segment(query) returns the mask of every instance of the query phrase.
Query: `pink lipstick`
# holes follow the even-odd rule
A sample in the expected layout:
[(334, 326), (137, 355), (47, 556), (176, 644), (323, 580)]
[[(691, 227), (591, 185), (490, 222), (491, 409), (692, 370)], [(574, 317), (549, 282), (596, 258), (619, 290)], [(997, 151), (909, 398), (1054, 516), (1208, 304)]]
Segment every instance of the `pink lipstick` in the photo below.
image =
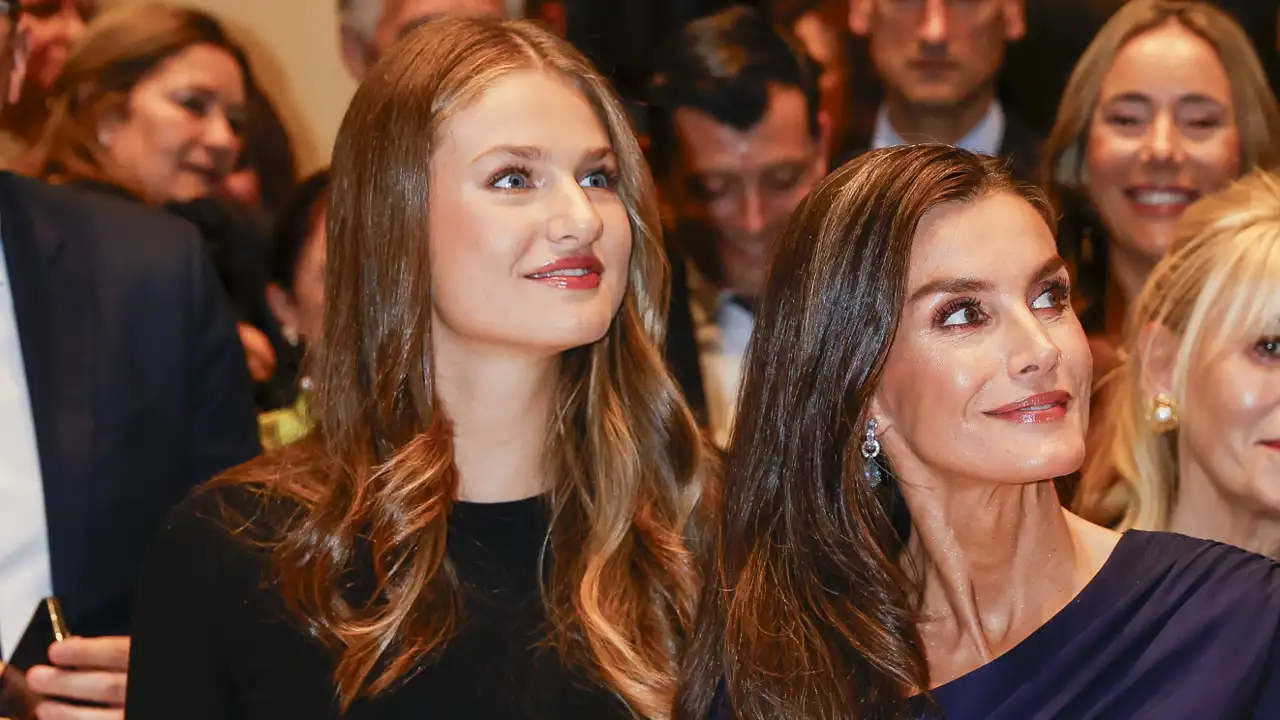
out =
[(1027, 397), (984, 413), (996, 418), (1020, 424), (1034, 424), (1060, 421), (1064, 418), (1071, 395), (1065, 391), (1056, 390)]
[(594, 256), (575, 256), (555, 260), (544, 264), (537, 271), (525, 276), (528, 278), (555, 288), (565, 290), (590, 290), (598, 287), (605, 266)]

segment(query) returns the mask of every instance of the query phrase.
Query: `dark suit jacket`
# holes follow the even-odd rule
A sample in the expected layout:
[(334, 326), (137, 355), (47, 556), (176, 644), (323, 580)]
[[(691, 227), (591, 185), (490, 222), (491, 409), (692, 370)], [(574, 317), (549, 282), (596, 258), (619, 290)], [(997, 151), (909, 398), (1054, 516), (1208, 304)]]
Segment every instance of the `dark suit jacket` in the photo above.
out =
[(195, 486), (222, 470), (252, 458), (260, 451), (246, 360), (223, 293), (192, 225), (142, 206), (82, 190), (56, 187), (12, 174), (0, 173), (0, 226), (30, 396), (43, 483), (54, 591), (61, 601), (72, 632), (84, 635), (127, 634), (134, 586), (143, 555), (167, 512)]

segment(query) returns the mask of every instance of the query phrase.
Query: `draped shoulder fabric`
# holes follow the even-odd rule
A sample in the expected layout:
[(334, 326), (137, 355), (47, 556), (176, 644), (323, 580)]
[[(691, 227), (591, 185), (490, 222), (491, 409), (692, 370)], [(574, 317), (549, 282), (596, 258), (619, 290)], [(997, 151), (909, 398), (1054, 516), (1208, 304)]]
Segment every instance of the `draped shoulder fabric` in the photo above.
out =
[(1126, 533), (1101, 571), (1068, 606), (1016, 647), (987, 665), (936, 689), (932, 694), (948, 720), (1060, 718), (1280, 718), (1280, 649), (1276, 646), (1280, 624), (1280, 567), (1268, 558), (1219, 543), (1174, 534), (1131, 531)]
[[(1223, 544), (1169, 533), (1128, 531), (1098, 574), (1068, 606), (1017, 646), (990, 663), (932, 691), (932, 706), (920, 699), (918, 715), (922, 720), (1044, 720), (1069, 718), (1073, 720), (1206, 720), (1280, 717), (1280, 565), (1265, 557)], [(729, 720), (734, 716), (721, 696), (711, 714), (711, 720)]]

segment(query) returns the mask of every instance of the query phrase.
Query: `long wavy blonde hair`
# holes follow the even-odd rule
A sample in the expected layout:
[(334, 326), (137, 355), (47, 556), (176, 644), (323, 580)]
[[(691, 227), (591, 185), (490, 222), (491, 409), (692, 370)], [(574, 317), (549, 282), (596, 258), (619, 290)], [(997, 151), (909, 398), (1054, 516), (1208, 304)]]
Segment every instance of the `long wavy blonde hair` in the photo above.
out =
[[(544, 558), (550, 569), (543, 591), (554, 643), (565, 659), (611, 688), (642, 718), (669, 717), (675, 664), (694, 611), (698, 582), (686, 543), (707, 457), (694, 421), (658, 351), (664, 332), (668, 276), (652, 180), (622, 106), (603, 77), (571, 45), (530, 23), (472, 19), (435, 21), (402, 42), (365, 77), (342, 123), (333, 155), (323, 340), (314, 359), (315, 432), (295, 447), (257, 462), (223, 480), (298, 506), (268, 544), (284, 599), (306, 628), (336, 651), (335, 681), (343, 705), (384, 691), (446, 646), (457, 625), (463, 600), (446, 547), (447, 520), (458, 483), (449, 421), (437, 397), (431, 361), (431, 271), (427, 232), (431, 195), (428, 170), (441, 124), (505, 74), (531, 68), (559, 74), (578, 88), (605, 125), (620, 166), (619, 191), (634, 237), (626, 296), (604, 339), (563, 354), (555, 420), (548, 429), (548, 462), (556, 484), (549, 493), (552, 521)], [(376, 582), (374, 596), (355, 603), (339, 589), (350, 572), (370, 573)]]
[(1151, 421), (1153, 396), (1143, 381), (1144, 358), (1150, 358), (1152, 335), (1143, 331), (1153, 324), (1166, 328), (1178, 339), (1172, 365), (1172, 395), (1183, 413), (1196, 411), (1185, 404), (1187, 383), (1195, 382), (1193, 370), (1205, 361), (1277, 333), (1280, 314), (1280, 177), (1256, 170), (1221, 192), (1203, 199), (1186, 210), (1178, 222), (1174, 250), (1158, 264), (1131, 312), (1127, 332), (1125, 361), (1104, 383), (1117, 383), (1108, 391), (1111, 402), (1103, 416), (1103, 437), (1111, 437), (1110, 444), (1085, 465), (1079, 510), (1086, 516), (1102, 520), (1118, 518), (1121, 529), (1166, 529), (1177, 497), (1179, 468), (1176, 431), (1158, 435)]

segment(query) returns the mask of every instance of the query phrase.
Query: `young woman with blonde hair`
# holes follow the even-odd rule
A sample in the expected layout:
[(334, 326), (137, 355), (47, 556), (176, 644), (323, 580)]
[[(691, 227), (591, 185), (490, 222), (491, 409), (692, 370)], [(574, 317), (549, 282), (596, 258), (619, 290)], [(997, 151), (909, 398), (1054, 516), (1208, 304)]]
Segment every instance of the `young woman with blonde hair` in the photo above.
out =
[(1111, 441), (1087, 466), (1081, 499), (1084, 513), (1129, 528), (1168, 530), (1225, 542), (1280, 558), (1280, 355), (1280, 178), (1258, 171), (1187, 209), (1179, 223), (1173, 252), (1157, 266), (1133, 309), (1125, 349), (1126, 359), (1115, 377), (1102, 435)]
[(668, 718), (675, 665), (693, 611), (698, 582), (685, 544), (705, 462), (699, 433), (658, 352), (665, 318), (666, 277), (653, 184), (623, 109), (604, 79), (566, 42), (530, 23), (448, 18), (416, 30), (370, 71), (347, 112), (335, 146), (328, 220), (323, 339), (315, 351), (313, 432), (284, 451), (242, 468), (182, 505), (158, 540), (141, 584), (127, 711), (130, 718), (279, 718), (283, 717)]

